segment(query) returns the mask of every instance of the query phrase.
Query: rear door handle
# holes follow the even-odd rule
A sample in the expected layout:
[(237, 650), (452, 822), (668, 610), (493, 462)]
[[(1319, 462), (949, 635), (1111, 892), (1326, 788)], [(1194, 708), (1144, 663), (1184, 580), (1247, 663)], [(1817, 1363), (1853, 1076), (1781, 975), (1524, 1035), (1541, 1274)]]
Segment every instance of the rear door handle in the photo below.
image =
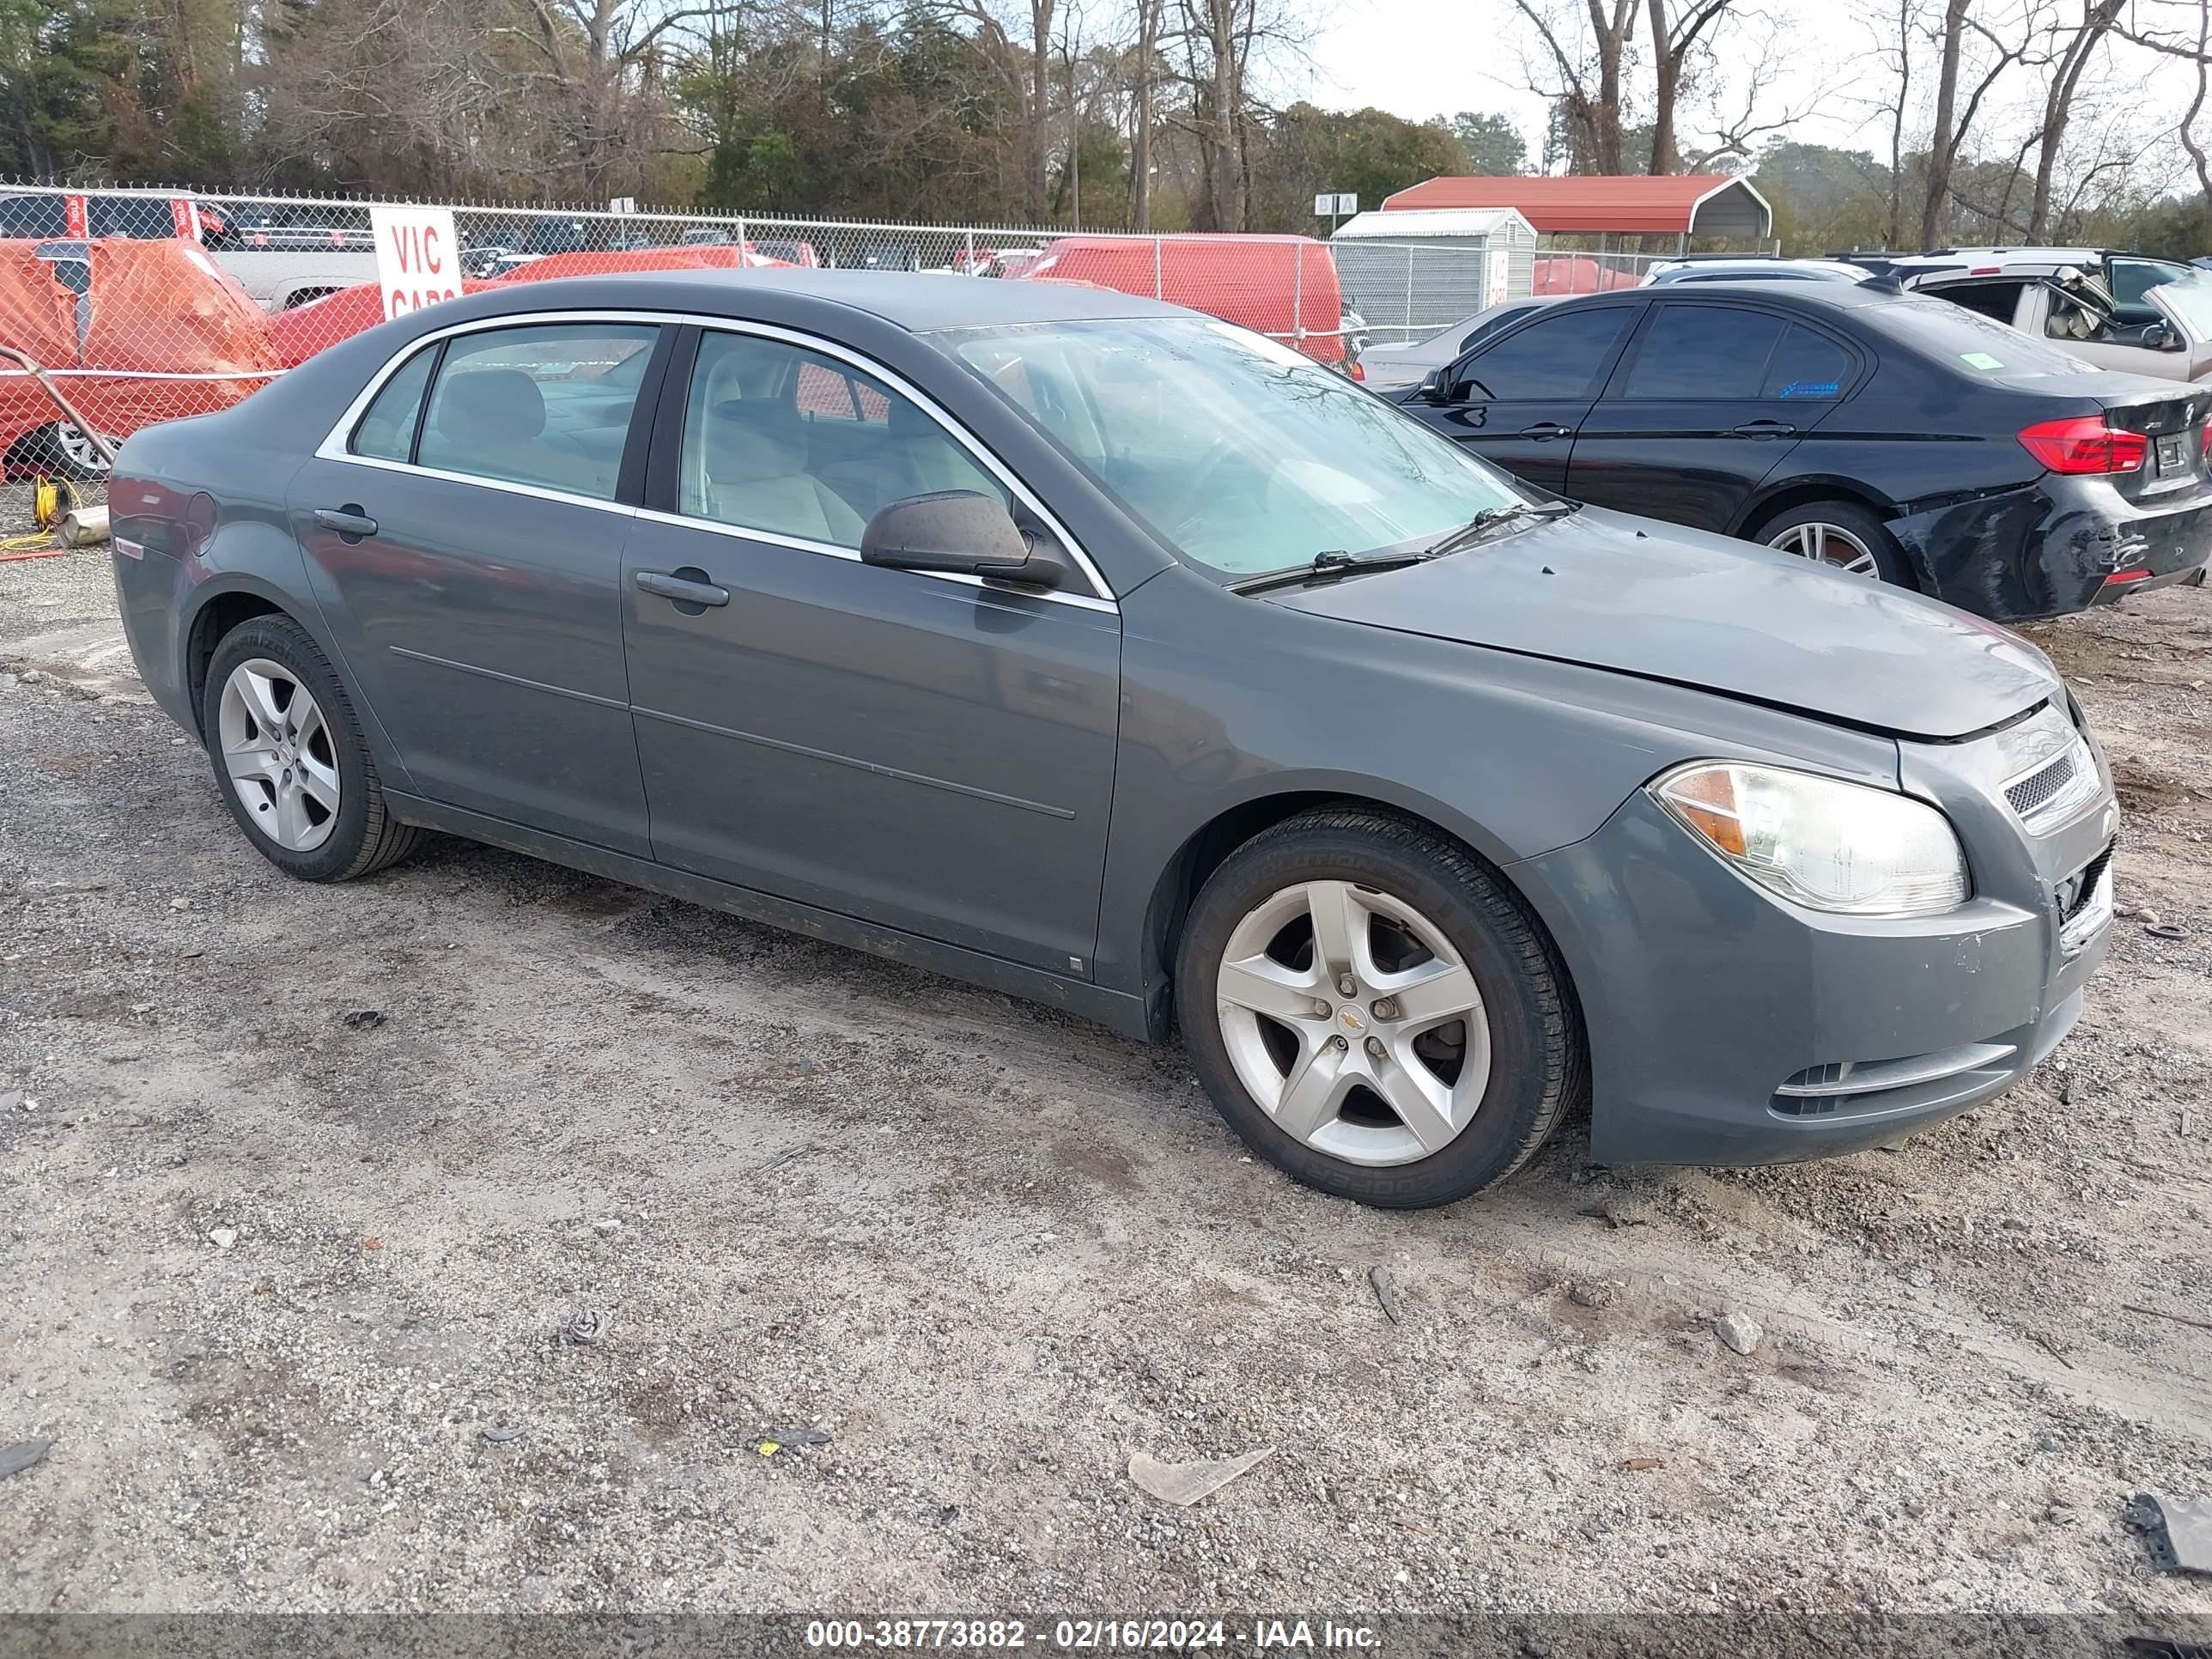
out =
[(337, 533), (350, 544), (378, 533), (377, 521), (366, 515), (358, 503), (348, 503), (339, 509), (320, 508), (313, 510), (313, 518), (319, 526)]
[(1755, 439), (1790, 437), (1796, 435), (1796, 428), (1788, 423), (1774, 420), (1762, 419), (1744, 423), (1732, 428), (1735, 434)]
[[(672, 573), (641, 570), (633, 578), (638, 590), (669, 599), (681, 607), (720, 607), (729, 604), (730, 591), (707, 580), (705, 571), (685, 566)], [(698, 614), (696, 609), (688, 614)]]
[(1573, 435), (1574, 428), (1548, 422), (1544, 422), (1522, 428), (1520, 435), (1539, 441)]

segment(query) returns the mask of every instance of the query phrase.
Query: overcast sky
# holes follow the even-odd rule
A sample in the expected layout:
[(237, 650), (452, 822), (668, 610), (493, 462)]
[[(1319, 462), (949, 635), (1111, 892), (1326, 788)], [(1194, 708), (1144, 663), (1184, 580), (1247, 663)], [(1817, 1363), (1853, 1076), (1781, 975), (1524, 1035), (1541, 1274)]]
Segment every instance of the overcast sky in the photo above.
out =
[[(1533, 162), (1540, 157), (1545, 112), (1542, 100), (1527, 90), (1520, 50), (1523, 37), (1510, 0), (1323, 0), (1330, 8), (1317, 20), (1308, 64), (1277, 65), (1282, 93), (1335, 109), (1375, 106), (1415, 120), (1472, 108), (1507, 114), (1521, 127)], [(1840, 0), (1770, 0), (1759, 12), (1782, 19), (1780, 35), (1758, 93), (1762, 119), (1786, 112), (1798, 115), (1788, 135), (1795, 139), (1887, 153), (1887, 118), (1870, 106), (1887, 88), (1871, 58), (1875, 39), (1855, 6)], [(2148, 74), (2149, 84), (2128, 89), (2125, 102), (2139, 121), (2149, 114), (2169, 135), (2194, 86), (2186, 67), (2136, 53), (2123, 73), (2128, 78)], [(1729, 38), (1723, 107), (1739, 113), (1759, 49), (1760, 29), (1749, 25)], [(2035, 91), (2025, 78), (2015, 77), (2016, 93), (1983, 130), (2008, 149), (2030, 114), (2021, 99)], [(1710, 136), (1714, 127), (1697, 110), (1684, 111), (1685, 149)]]

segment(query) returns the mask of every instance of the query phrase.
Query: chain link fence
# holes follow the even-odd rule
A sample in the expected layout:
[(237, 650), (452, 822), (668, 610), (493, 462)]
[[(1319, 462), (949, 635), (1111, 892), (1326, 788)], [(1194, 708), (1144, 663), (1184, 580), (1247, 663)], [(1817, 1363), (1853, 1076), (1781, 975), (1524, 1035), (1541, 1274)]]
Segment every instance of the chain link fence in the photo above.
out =
[(1678, 254), (1575, 251), (1547, 246), (1537, 251), (1532, 260), (1530, 292), (1542, 295), (1587, 295), (1638, 285), (1644, 282), (1652, 266), (1678, 258)]
[[(73, 481), (81, 497), (94, 500), (107, 465), (103, 451), (149, 423), (227, 408), (320, 350), (382, 320), (385, 308), (370, 211), (371, 201), (0, 184), (0, 456), (9, 480), (40, 472)], [(765, 216), (451, 205), (466, 290), (572, 276), (690, 268), (908, 270), (973, 279), (1065, 282), (1157, 297), (1255, 330), (1352, 374), (1366, 335), (1329, 245), (1301, 235), (1147, 235), (1000, 227), (842, 222)], [(1481, 251), (1445, 248), (1391, 251), (1400, 262), (1386, 286), (1396, 305), (1379, 330), (1389, 338), (1417, 337), (1481, 307), (1487, 278)]]

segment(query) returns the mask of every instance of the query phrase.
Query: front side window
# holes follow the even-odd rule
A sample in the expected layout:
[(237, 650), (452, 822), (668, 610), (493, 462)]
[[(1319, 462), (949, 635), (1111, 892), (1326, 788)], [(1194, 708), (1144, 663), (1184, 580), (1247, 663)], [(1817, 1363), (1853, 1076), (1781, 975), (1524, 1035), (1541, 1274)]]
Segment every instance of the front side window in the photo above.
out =
[(976, 376), (1027, 416), (1110, 496), (1184, 558), (1221, 575), (1238, 576), (1297, 568), (1325, 551), (1361, 552), (1433, 540), (1488, 508), (1529, 500), (1522, 488), (1398, 409), (1291, 349), (1225, 323), (1181, 319), (1128, 319), (946, 331), (935, 337)]
[(911, 496), (953, 490), (984, 493), (1010, 505), (1009, 493), (980, 461), (920, 406), (877, 378), (838, 360), (782, 341), (747, 335), (710, 331), (702, 338), (689, 392), (680, 459), (679, 495), (683, 513), (737, 527), (857, 550), (866, 523), (886, 505)]
[(422, 466), (488, 479), (535, 485), (604, 500), (613, 499), (631, 415), (658, 331), (652, 325), (574, 323), (523, 325), (455, 336), (447, 342), (421, 434), (416, 458)]
[(2212, 337), (2212, 271), (2195, 270), (2157, 286), (2154, 301), (2149, 301), (2179, 321), (2191, 337), (2200, 342)]
[(2130, 258), (2113, 258), (2110, 263), (2112, 291), (2117, 301), (2123, 305), (2141, 306), (2149, 289), (2184, 279), (2191, 274), (2190, 267), (2168, 262)]
[(1486, 348), (1468, 366), (1467, 374), (1484, 395), (1497, 401), (1579, 398), (1592, 395), (1595, 380), (1636, 313), (1629, 307), (1604, 307), (1542, 319)]

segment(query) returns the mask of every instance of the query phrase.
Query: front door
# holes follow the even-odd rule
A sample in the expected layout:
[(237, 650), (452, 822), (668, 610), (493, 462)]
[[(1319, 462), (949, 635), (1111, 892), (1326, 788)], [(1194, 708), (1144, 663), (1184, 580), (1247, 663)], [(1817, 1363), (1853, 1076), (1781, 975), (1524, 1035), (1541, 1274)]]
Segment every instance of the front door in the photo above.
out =
[(615, 498), (630, 423), (660, 331), (647, 324), (565, 323), (486, 328), (423, 347), (387, 380), (339, 450), (309, 459), (289, 487), (289, 509), (313, 583), (356, 676), (418, 788), (439, 801), (638, 855), (650, 852), (629, 714), (623, 638), (622, 548), (633, 519)]
[(656, 856), (670, 865), (1025, 964), (1086, 978), (1095, 939), (1118, 722), (1120, 617), (1109, 599), (1011, 589), (862, 563), (857, 551), (866, 520), (891, 500), (944, 489), (980, 490), (1022, 507), (1003, 477), (889, 376), (779, 337), (710, 329), (699, 334), (696, 364), (664, 394), (647, 501), (623, 561), (629, 684)]
[(1480, 456), (1532, 483), (1564, 493), (1576, 434), (1639, 308), (1632, 305), (1615, 304), (1540, 313), (1534, 321), (1487, 341), (1443, 373), (1437, 401), (1410, 400), (1403, 407)]
[(1734, 531), (1753, 493), (1848, 391), (1859, 371), (1856, 356), (1827, 334), (1777, 313), (1747, 306), (1686, 299), (1661, 302), (1583, 422), (1575, 447), (1565, 493), (1592, 503), (1723, 533)]

